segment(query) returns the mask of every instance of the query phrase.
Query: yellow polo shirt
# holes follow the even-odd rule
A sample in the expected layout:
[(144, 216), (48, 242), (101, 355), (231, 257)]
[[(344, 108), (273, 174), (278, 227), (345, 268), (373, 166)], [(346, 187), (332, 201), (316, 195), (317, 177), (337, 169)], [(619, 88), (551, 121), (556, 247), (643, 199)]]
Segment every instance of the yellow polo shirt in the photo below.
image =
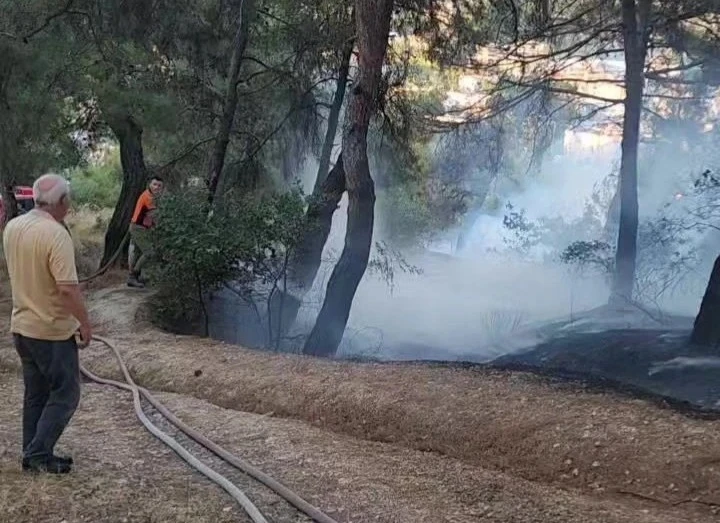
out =
[(3, 247), (12, 290), (13, 308), (10, 327), (11, 332), (35, 339), (55, 341), (66, 340), (73, 336), (79, 327), (79, 322), (65, 309), (56, 284), (78, 284), (73, 242), (67, 230), (46, 212), (35, 209), (8, 222), (3, 235)]

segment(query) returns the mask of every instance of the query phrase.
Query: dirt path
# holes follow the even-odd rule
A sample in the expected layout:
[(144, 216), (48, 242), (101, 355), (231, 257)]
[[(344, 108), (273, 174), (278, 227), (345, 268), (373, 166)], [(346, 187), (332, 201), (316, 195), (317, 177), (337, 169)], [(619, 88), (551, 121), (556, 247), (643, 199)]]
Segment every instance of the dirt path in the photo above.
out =
[[(567, 522), (688, 522), (714, 521), (699, 514), (631, 500), (600, 500), (487, 471), (447, 457), (337, 435), (295, 421), (225, 410), (196, 399), (164, 393), (160, 397), (179, 417), (292, 487), (342, 522), (465, 522), (482, 521), (502, 523)], [(63, 441), (63, 447), (78, 458), (77, 473), (70, 477), (29, 479), (17, 469), (19, 414), (16, 409), (0, 409), (0, 444), (4, 450), (0, 462), (0, 502), (1, 520), (20, 523), (101, 521), (154, 522), (188, 521), (209, 522), (248, 521), (225, 494), (194, 473), (136, 422), (128, 396), (100, 386), (86, 385), (81, 408)], [(276, 523), (307, 521), (260, 486), (236, 473), (233, 478)], [(0, 399), (4, 405), (17, 404), (22, 392), (19, 377), (8, 372), (1, 374)], [(217, 465), (217, 460), (204, 456), (205, 461)]]
[(217, 522), (246, 521), (228, 496), (191, 471), (164, 446), (153, 443), (152, 437), (140, 427), (132, 412), (132, 406), (128, 397), (94, 385), (85, 386), (80, 410), (61, 442), (59, 451), (72, 453), (77, 461), (76, 472), (65, 478), (41, 476), (34, 478), (22, 473), (19, 465), (21, 424), (20, 411), (22, 388), (20, 377), (13, 372), (2, 371), (0, 377), (0, 443), (0, 521), (21, 523), (129, 522)]
[[(363, 365), (267, 354), (192, 338), (181, 338), (158, 332), (137, 321), (138, 293), (116, 290), (96, 293), (92, 309), (101, 329), (118, 343), (139, 382), (153, 389), (182, 393), (160, 395), (182, 419), (287, 484), (343, 522), (634, 522), (720, 522), (716, 506), (720, 493), (720, 423), (691, 420), (640, 401), (552, 386), (531, 376), (399, 365), (395, 366)], [(85, 388), (83, 405), (63, 443), (81, 457), (74, 478), (29, 480), (17, 470), (20, 384), (16, 374), (0, 374), (0, 402), (11, 407), (0, 410), (0, 515), (10, 506), (14, 521), (65, 521), (122, 521), (118, 514), (130, 521), (243, 521), (229, 497), (193, 473), (134, 420), (129, 396), (93, 385)], [(263, 509), (270, 509), (274, 522), (302, 521), (288, 506), (240, 474), (234, 476)], [(118, 376), (113, 359), (99, 346), (83, 352), (83, 362), (101, 375)], [(0, 343), (0, 367), (17, 369), (17, 360), (8, 342)], [(41, 508), (32, 502), (43, 499)]]

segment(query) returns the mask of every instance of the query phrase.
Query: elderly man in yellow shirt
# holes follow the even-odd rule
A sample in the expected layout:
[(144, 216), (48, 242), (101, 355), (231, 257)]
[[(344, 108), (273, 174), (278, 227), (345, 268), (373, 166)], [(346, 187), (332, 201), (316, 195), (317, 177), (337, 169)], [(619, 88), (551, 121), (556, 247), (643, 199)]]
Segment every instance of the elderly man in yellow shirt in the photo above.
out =
[(13, 305), (11, 327), (15, 346), (22, 363), (25, 389), (23, 412), (23, 470), (61, 474), (71, 472), (73, 459), (54, 455), (55, 445), (75, 412), (80, 399), (79, 348), (75, 335), (79, 331), (81, 348), (91, 341), (92, 332), (82, 293), (78, 283), (73, 243), (63, 223), (70, 206), (70, 188), (66, 179), (54, 174), (47, 174), (37, 179), (33, 186), (35, 209), (8, 222), (3, 233), (4, 251), (11, 284)]

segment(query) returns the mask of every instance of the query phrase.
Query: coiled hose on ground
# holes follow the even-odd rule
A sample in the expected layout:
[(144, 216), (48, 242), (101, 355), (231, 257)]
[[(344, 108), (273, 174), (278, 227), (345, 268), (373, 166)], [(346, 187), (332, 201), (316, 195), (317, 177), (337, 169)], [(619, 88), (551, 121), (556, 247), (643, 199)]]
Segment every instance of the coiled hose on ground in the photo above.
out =
[(117, 347), (109, 340), (100, 336), (94, 336), (93, 340), (103, 344), (112, 351), (119, 365), (126, 382), (125, 383), (97, 376), (81, 366), (81, 372), (88, 378), (98, 383), (130, 391), (133, 395), (134, 408), (139, 419), (150, 432), (173, 450), (191, 466), (227, 491), (243, 508), (255, 523), (268, 523), (266, 519), (244, 493), (229, 480), (200, 461), (184, 448), (178, 442), (155, 426), (147, 417), (142, 409), (140, 397), (144, 398), (183, 433), (227, 462), (262, 483), (282, 497), (296, 508), (318, 523), (339, 523), (303, 499), (291, 490), (269, 476), (210, 440), (181, 421), (163, 405), (146, 389), (138, 386), (134, 381)]
[[(268, 521), (243, 492), (234, 485), (231, 481), (200, 461), (169, 435), (163, 432), (149, 420), (142, 409), (140, 397), (143, 397), (169, 421), (186, 435), (231, 465), (265, 485), (296, 508), (318, 523), (338, 523), (285, 486), (255, 467), (231, 453), (181, 421), (146, 389), (138, 386), (134, 381), (117, 347), (109, 340), (100, 336), (94, 336), (93, 340), (103, 344), (112, 351), (124, 377), (125, 383), (100, 377), (81, 366), (81, 372), (89, 379), (98, 383), (130, 391), (133, 396), (134, 407), (136, 414), (146, 429), (177, 453), (184, 460), (199, 472), (224, 489), (242, 506), (254, 523), (268, 523)], [(91, 276), (80, 279), (78, 283), (87, 283), (102, 275), (114, 265), (130, 237), (129, 230), (125, 235), (116, 251), (107, 263)]]

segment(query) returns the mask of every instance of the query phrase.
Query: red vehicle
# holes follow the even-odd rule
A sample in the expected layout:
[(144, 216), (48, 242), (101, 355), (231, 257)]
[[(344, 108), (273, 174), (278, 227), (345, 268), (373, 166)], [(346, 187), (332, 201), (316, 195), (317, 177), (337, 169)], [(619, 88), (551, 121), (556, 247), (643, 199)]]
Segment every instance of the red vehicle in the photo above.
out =
[[(18, 214), (23, 214), (34, 208), (34, 203), (32, 187), (24, 186), (16, 186), (13, 190), (18, 209)], [(5, 222), (5, 202), (0, 194), (0, 224)]]

